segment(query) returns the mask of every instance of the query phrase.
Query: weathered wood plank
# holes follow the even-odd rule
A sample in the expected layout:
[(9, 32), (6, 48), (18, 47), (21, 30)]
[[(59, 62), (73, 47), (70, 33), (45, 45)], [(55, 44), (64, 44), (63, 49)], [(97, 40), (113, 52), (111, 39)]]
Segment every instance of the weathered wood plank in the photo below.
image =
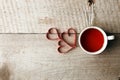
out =
[[(81, 24), (81, 26), (85, 26), (88, 24), (85, 21), (85, 13), (84, 15), (85, 8), (83, 7), (87, 6), (85, 4), (86, 0), (67, 0), (48, 0), (0, 0), (0, 32), (3, 33), (46, 33), (47, 30), (51, 27), (58, 27), (64, 29), (65, 27), (65, 29), (72, 26), (77, 28), (76, 24), (77, 25), (83, 21), (85, 22)], [(73, 22), (76, 21), (77, 19), (77, 22)], [(78, 15), (77, 17), (75, 16)]]
[(106, 31), (111, 32), (119, 33), (120, 31), (120, 26), (119, 28), (120, 22), (120, 0), (105, 0), (107, 1), (101, 0), (96, 0), (95, 9), (95, 16), (94, 25), (96, 25), (100, 26), (106, 30)]
[(78, 47), (67, 54), (60, 54), (56, 51), (57, 45), (57, 41), (50, 41), (46, 39), (45, 34), (1, 34), (0, 37), (0, 79), (3, 80), (118, 80), (118, 78), (120, 74), (120, 44), (120, 34), (115, 34), (116, 36), (116, 40), (111, 42), (110, 43), (105, 51), (100, 55), (90, 55), (84, 54), (84, 52)]
[[(47, 0), (0, 0), (0, 33), (46, 33), (48, 29), (52, 27), (56, 27), (62, 30), (65, 30), (71, 27), (75, 27), (78, 32), (78, 33), (84, 28), (88, 26), (90, 21), (88, 19), (89, 12), (88, 5), (88, 0)], [(120, 0), (105, 0), (107, 1), (101, 0), (96, 0), (95, 4), (94, 13), (95, 11), (94, 18), (93, 25), (99, 26), (103, 28), (109, 32), (112, 32), (119, 33), (120, 31), (119, 25), (120, 21)]]

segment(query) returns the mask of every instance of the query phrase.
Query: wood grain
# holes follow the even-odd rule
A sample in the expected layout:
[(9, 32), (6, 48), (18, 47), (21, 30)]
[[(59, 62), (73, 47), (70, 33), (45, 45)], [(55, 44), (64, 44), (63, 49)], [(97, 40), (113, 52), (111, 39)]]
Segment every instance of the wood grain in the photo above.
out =
[[(59, 28), (57, 29), (65, 30), (71, 27), (75, 28), (76, 29), (78, 33), (84, 28), (90, 26), (88, 16), (91, 15), (91, 8), (89, 11), (88, 5), (89, 7), (88, 0), (47, 0), (0, 0), (0, 33), (46, 33), (49, 28), (54, 27)], [(120, 32), (120, 26), (119, 28), (120, 22), (120, 0), (96, 0), (94, 8), (94, 13), (93, 17), (94, 17), (93, 25), (102, 27), (104, 29), (109, 32), (118, 33)]]
[(108, 1), (100, 0), (96, 0), (95, 9), (95, 16), (94, 25), (96, 25), (100, 26), (106, 30), (106, 31), (110, 32), (119, 33), (120, 31), (120, 26), (119, 28), (120, 22), (120, 0), (106, 0)]
[[(0, 0), (0, 56), (0, 80), (118, 80), (120, 76), (120, 34), (116, 34), (120, 32), (120, 0), (95, 0), (95, 1), (94, 5), (89, 6), (88, 0)], [(100, 55), (90, 55), (84, 54), (84, 52), (78, 47), (67, 54), (59, 54), (57, 51), (57, 41), (51, 41), (47, 40), (45, 34), (48, 30), (49, 28), (54, 27), (58, 28), (61, 32), (65, 31), (69, 28), (72, 27), (76, 29), (79, 34), (83, 28), (90, 26), (90, 25), (99, 26), (99, 27), (103, 28), (106, 32), (113, 33), (117, 33), (113, 35), (117, 38), (113, 41), (109, 42), (109, 44), (106, 50)], [(90, 18), (88, 18), (92, 15), (93, 20), (92, 24), (90, 24)], [(12, 33), (29, 33), (27, 34), (10, 34)], [(39, 34), (33, 34), (35, 33), (41, 33)]]
[[(90, 55), (84, 54), (84, 52), (78, 47), (67, 54), (60, 54), (56, 51), (57, 45), (57, 41), (50, 41), (46, 39), (45, 34), (1, 34), (0, 37), (0, 80), (118, 80), (118, 78), (120, 74), (120, 46), (119, 48), (120, 40), (120, 34), (115, 34), (116, 39), (114, 41), (108, 42), (110, 43), (105, 51), (100, 55)], [(6, 75), (6, 77), (3, 77), (3, 75)]]

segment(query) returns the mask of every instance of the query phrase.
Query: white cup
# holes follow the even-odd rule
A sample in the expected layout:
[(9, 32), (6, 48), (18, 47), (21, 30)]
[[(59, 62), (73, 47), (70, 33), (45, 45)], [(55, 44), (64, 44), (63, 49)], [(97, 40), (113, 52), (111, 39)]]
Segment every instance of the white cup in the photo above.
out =
[[(106, 34), (101, 28), (94, 26), (90, 26), (92, 27), (88, 27), (83, 30), (82, 31), (79, 35), (78, 42), (80, 47), (85, 53), (90, 54), (99, 54), (103, 52), (106, 48), (108, 43), (108, 40), (114, 40), (115, 36), (114, 35), (108, 36)], [(103, 36), (104, 41), (101, 48), (98, 50), (94, 52), (91, 52), (85, 49), (84, 48), (82, 45), (81, 41), (81, 37), (86, 30), (88, 30), (89, 29), (95, 29), (101, 32)]]

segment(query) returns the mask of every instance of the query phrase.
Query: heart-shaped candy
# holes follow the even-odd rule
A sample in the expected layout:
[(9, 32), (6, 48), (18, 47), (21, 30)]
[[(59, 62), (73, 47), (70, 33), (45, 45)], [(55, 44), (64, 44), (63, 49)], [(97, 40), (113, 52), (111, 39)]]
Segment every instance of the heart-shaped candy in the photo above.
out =
[(70, 29), (69, 28), (67, 32), (63, 32), (61, 35), (62, 40), (63, 40), (73, 48), (75, 48), (77, 45), (77, 31), (76, 33), (75, 29), (71, 28)]
[(58, 48), (58, 52), (61, 53), (66, 53), (70, 51), (72, 49), (73, 49), (71, 46), (64, 41), (62, 40), (61, 39), (58, 43), (59, 47)]
[(47, 33), (46, 35), (47, 39), (52, 40), (59, 40), (60, 39), (60, 35), (59, 31), (55, 28), (50, 28)]

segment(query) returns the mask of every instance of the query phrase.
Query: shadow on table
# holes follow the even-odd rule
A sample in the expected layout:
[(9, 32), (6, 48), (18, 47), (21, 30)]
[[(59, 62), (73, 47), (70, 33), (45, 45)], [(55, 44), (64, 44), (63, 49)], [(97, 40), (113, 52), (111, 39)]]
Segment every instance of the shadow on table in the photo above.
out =
[(107, 36), (114, 35), (115, 37), (115, 39), (114, 40), (110, 40), (109, 39), (108, 44), (107, 48), (113, 50), (111, 49), (118, 48), (120, 49), (120, 34), (118, 33), (112, 34), (110, 33), (106, 35), (109, 35)]

